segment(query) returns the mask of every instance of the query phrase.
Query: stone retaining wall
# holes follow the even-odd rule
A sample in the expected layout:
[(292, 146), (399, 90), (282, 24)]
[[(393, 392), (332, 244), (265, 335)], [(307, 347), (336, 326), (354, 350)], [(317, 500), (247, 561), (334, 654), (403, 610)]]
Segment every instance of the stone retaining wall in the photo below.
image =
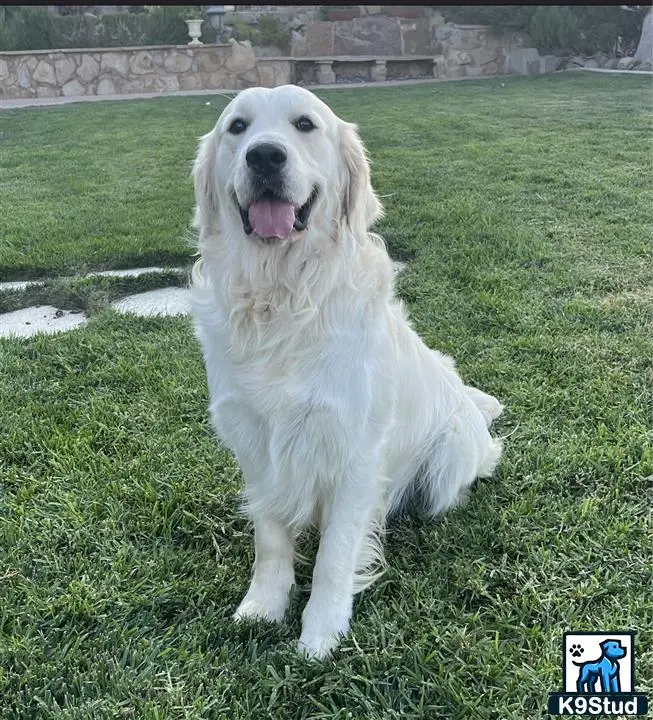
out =
[[(0, 52), (0, 99), (142, 93), (165, 93), (183, 90), (242, 89), (254, 86), (272, 87), (293, 82), (312, 84), (436, 77), (441, 79), (509, 74), (529, 75), (547, 73), (569, 66), (598, 67), (604, 64), (579, 58), (566, 59), (553, 56), (540, 56), (537, 50), (528, 46), (529, 39), (522, 33), (497, 36), (486, 27), (439, 25), (433, 29), (429, 52), (420, 57), (417, 53), (403, 53), (390, 57), (384, 53), (371, 53), (366, 58), (359, 54), (292, 57), (256, 57), (250, 42), (231, 41), (223, 45), (134, 47), (104, 49), (15, 52)], [(634, 58), (625, 58), (613, 64), (625, 68)]]
[(250, 44), (231, 41), (225, 45), (183, 46), (160, 46), (124, 48), (18, 52), (0, 52), (0, 98), (19, 98), (122, 94), (204, 89), (241, 89), (258, 85), (270, 87), (292, 82), (291, 60), (284, 58), (256, 58)]
[(502, 74), (539, 74), (556, 70), (562, 61), (554, 56), (540, 56), (524, 32), (495, 33), (487, 26), (447, 24), (436, 8), (424, 8), (424, 16), (410, 19), (379, 14), (365, 16), (351, 20), (321, 21), (308, 23), (300, 32), (292, 32), (292, 56), (298, 58), (341, 56), (397, 56), (428, 55), (437, 59), (439, 78), (475, 77)]
[(349, 20), (323, 21), (310, 22), (300, 31), (292, 31), (292, 57), (375, 55), (379, 56), (422, 55), (431, 53), (428, 18), (409, 19), (399, 18), (378, 14)]

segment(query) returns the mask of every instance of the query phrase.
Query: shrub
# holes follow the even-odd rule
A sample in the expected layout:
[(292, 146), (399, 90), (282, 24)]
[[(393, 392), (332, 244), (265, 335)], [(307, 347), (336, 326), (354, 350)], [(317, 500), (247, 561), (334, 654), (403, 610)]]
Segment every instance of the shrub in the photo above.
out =
[(446, 21), (459, 24), (481, 24), (490, 26), (498, 33), (506, 31), (526, 31), (531, 35), (534, 44), (541, 52), (560, 52), (569, 51), (590, 55), (599, 52), (614, 53), (618, 37), (622, 37), (623, 53), (633, 54), (637, 46), (644, 18), (648, 7), (638, 6), (632, 11), (623, 10), (619, 5), (599, 6), (574, 6), (443, 6), (439, 8)]
[(533, 13), (528, 30), (535, 46), (542, 52), (549, 53), (562, 49), (578, 52), (580, 36), (577, 17), (568, 6), (538, 6)]
[(96, 27), (98, 20), (94, 17), (80, 14), (67, 16), (68, 17), (47, 14), (49, 19), (51, 31), (50, 36), (50, 42), (52, 43), (44, 48), (72, 48), (76, 47), (85, 48), (91, 48), (96, 46)]
[(278, 19), (271, 15), (262, 15), (259, 19), (257, 29), (237, 18), (231, 24), (231, 37), (239, 41), (250, 41), (253, 45), (272, 46), (276, 47), (285, 52), (289, 53), (291, 45), (291, 34), (289, 29), (284, 30)]
[[(147, 12), (106, 13), (98, 18), (77, 12), (65, 15), (48, 13), (45, 8), (25, 6), (3, 6), (0, 16), (0, 50), (29, 50), (71, 48), (114, 47), (135, 45), (184, 44), (188, 42), (188, 31), (184, 19), (192, 17), (203, 17), (205, 8), (198, 6), (154, 6)], [(216, 34), (207, 21), (202, 28), (204, 41), (213, 42)]]
[(535, 8), (530, 6), (443, 6), (438, 9), (442, 14), (446, 22), (461, 24), (473, 24), (488, 25), (498, 32), (506, 30), (526, 30), (530, 23)]
[(147, 14), (117, 13), (103, 14), (95, 27), (95, 34), (96, 44), (101, 47), (114, 47), (146, 44), (147, 38)]
[(2, 36), (3, 44), (1, 49), (6, 50), (24, 49), (29, 50), (35, 50), (53, 47), (54, 31), (48, 13), (37, 7), (24, 6), (26, 7), (17, 7), (7, 8), (3, 21)]
[(278, 19), (271, 15), (263, 15), (259, 18), (258, 27), (258, 44), (269, 46), (274, 46), (285, 52), (290, 52), (291, 38), (290, 31), (283, 29)]
[[(184, 20), (190, 16), (185, 7), (164, 5), (154, 7), (146, 16), (146, 37), (148, 45), (167, 44), (185, 44), (189, 41), (188, 30)], [(198, 7), (196, 13), (202, 12)]]
[(253, 43), (257, 42), (258, 38), (258, 34), (256, 30), (246, 23), (239, 19), (236, 19), (231, 26), (232, 36), (235, 40), (242, 41), (248, 40)]
[(624, 55), (633, 55), (637, 47), (641, 32), (644, 18), (648, 9), (648, 6), (640, 6), (633, 11), (626, 11), (618, 6), (577, 6), (572, 8), (578, 18), (579, 26), (582, 32), (579, 42), (579, 51), (585, 54), (592, 54), (598, 51), (613, 54), (617, 43), (617, 38), (621, 36)]

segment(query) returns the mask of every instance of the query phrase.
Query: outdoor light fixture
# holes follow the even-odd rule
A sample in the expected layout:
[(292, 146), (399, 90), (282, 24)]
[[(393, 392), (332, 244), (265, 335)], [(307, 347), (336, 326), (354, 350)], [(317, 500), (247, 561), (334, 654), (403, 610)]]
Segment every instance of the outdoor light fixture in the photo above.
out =
[(223, 18), (227, 10), (227, 6), (217, 5), (219, 6), (209, 6), (206, 11), (211, 26), (216, 32), (216, 39), (219, 41), (222, 35), (223, 27)]

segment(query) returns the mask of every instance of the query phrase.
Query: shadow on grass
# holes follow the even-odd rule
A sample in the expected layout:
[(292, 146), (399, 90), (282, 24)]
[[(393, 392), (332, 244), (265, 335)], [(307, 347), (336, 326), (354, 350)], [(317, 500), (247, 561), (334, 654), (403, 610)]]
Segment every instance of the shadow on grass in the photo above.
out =
[(81, 311), (85, 312), (90, 316), (107, 308), (112, 302), (125, 296), (156, 289), (171, 287), (188, 287), (189, 271), (177, 271), (170, 270), (160, 273), (148, 273), (135, 277), (77, 277), (46, 280), (43, 285), (34, 285), (21, 289), (7, 290), (0, 293), (0, 314), (32, 306), (48, 304), (64, 310)]

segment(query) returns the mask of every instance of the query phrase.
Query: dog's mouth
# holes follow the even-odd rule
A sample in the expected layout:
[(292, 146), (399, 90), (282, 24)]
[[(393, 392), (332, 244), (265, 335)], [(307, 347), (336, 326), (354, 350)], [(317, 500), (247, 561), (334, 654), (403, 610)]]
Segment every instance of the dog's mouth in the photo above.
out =
[(316, 185), (306, 203), (299, 207), (286, 199), (280, 197), (270, 190), (266, 190), (254, 201), (246, 209), (242, 208), (235, 198), (241, 218), (244, 232), (248, 235), (252, 233), (263, 239), (285, 239), (294, 231), (302, 231), (307, 229), (309, 217), (314, 203), (318, 194), (318, 189)]

